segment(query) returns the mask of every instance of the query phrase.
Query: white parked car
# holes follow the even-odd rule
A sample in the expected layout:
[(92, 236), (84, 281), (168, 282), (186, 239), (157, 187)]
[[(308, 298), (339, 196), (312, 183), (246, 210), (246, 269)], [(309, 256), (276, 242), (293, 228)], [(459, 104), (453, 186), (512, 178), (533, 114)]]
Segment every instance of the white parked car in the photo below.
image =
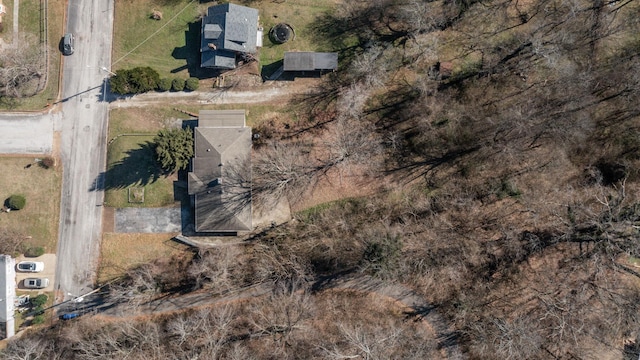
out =
[(22, 261), (17, 264), (17, 267), (18, 271), (25, 272), (39, 272), (43, 271), (44, 267), (44, 263), (42, 262), (26, 261)]
[(24, 279), (24, 286), (25, 288), (34, 289), (41, 289), (47, 287), (49, 284), (49, 279), (47, 278), (28, 278)]

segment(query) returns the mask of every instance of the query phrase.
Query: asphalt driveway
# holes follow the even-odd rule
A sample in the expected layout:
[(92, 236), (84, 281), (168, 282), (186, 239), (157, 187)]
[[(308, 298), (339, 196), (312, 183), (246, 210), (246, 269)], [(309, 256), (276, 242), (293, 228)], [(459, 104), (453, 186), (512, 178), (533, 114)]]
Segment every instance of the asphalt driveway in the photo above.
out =
[(180, 208), (119, 208), (115, 210), (115, 220), (114, 231), (118, 233), (173, 233), (182, 231), (182, 217)]

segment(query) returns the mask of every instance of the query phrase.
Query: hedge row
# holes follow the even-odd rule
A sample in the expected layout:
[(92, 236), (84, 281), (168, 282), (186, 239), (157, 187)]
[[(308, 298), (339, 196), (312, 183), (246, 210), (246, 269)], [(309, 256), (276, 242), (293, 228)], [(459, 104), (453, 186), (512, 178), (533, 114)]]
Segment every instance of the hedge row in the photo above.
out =
[(193, 76), (187, 80), (179, 78), (172, 79), (166, 78), (161, 79), (157, 71), (149, 67), (138, 67), (130, 69), (123, 69), (117, 70), (115, 74), (109, 80), (110, 87), (112, 92), (123, 95), (128, 94), (138, 94), (154, 90), (163, 91), (184, 91), (182, 90), (194, 91), (198, 89), (199, 85), (199, 80)]

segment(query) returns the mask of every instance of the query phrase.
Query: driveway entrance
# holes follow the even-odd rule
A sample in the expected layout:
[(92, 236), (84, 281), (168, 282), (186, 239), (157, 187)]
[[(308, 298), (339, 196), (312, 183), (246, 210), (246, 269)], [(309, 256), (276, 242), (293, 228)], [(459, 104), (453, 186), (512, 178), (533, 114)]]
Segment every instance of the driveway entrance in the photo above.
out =
[(119, 208), (115, 210), (115, 222), (114, 231), (118, 233), (173, 233), (182, 231), (182, 220), (180, 208)]

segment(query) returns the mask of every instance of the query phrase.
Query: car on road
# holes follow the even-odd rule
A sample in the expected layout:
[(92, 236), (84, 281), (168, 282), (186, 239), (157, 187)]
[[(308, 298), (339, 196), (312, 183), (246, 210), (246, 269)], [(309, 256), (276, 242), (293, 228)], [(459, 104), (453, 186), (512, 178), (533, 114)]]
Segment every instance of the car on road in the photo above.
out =
[(24, 280), (24, 287), (30, 289), (41, 289), (46, 288), (49, 284), (49, 279), (47, 278), (27, 278), (25, 279)]
[(22, 261), (17, 264), (17, 267), (18, 271), (25, 272), (39, 272), (43, 271), (44, 267), (44, 263), (42, 262), (28, 261)]
[(67, 55), (72, 55), (74, 52), (74, 48), (75, 38), (73, 34), (71, 33), (66, 33), (63, 38), (63, 54), (69, 56)]

